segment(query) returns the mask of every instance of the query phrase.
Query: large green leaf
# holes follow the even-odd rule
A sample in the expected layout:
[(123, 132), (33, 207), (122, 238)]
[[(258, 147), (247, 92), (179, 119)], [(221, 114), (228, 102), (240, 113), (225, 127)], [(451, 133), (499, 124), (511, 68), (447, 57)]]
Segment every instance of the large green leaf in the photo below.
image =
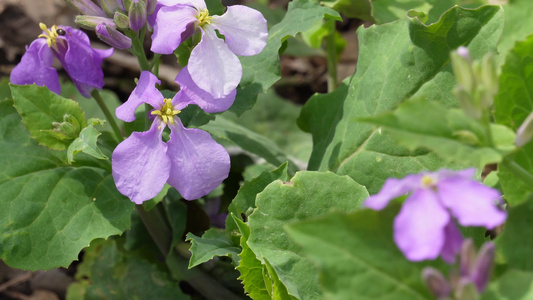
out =
[(15, 107), (21, 116), (32, 137), (36, 139), (40, 144), (52, 149), (61, 150), (67, 149), (70, 144), (78, 135), (82, 128), (86, 128), (86, 122), (84, 114), (76, 101), (64, 98), (52, 92), (48, 88), (38, 86), (34, 84), (21, 86), (17, 85), (10, 85)]
[(279, 279), (286, 287), (290, 295), (294, 296), (300, 299), (322, 299), (318, 283), (318, 276), (316, 269), (302, 253), (302, 249), (288, 238), (282, 228), (286, 224), (320, 216), (331, 211), (352, 211), (358, 208), (363, 200), (368, 197), (367, 190), (346, 176), (341, 176), (328, 172), (312, 172), (304, 171), (296, 174), (289, 182), (275, 181), (269, 185), (257, 196), (256, 203), (257, 207), (249, 218), (250, 234), (248, 245), (262, 263), (269, 262)]
[(503, 6), (505, 14), (505, 16), (502, 36), (498, 44), (498, 49), (501, 54), (502, 52), (502, 58), (504, 58), (517, 41), (525, 40), (529, 35), (533, 34), (533, 21), (530, 17), (533, 13), (533, 3), (528, 0), (510, 0), (508, 4)]
[(444, 14), (437, 23), (427, 26), (415, 18), (409, 19), (407, 25), (402, 21), (364, 28), (358, 30), (360, 48), (357, 71), (351, 79), (345, 97), (338, 99), (345, 92), (343, 87), (336, 95), (316, 96), (309, 101), (302, 111), (299, 123), (313, 132), (314, 147), (309, 164), (310, 170), (328, 170), (348, 175), (361, 184), (365, 185), (371, 194), (377, 192), (387, 177), (403, 177), (409, 173), (415, 173), (425, 169), (437, 169), (447, 165), (434, 154), (424, 150), (410, 151), (399, 147), (387, 136), (380, 134), (378, 129), (354, 120), (379, 114), (395, 108), (398, 104), (414, 95), (441, 102), (447, 107), (454, 107), (451, 95), (454, 83), (449, 77), (451, 70), (449, 62), (449, 52), (461, 45), (467, 45), (475, 59), (481, 57), (487, 52), (494, 50), (500, 33), (503, 13), (499, 7), (487, 6), (475, 10), (471, 10), (455, 7)]
[(263, 93), (280, 78), (280, 70), (279, 51), (284, 41), (290, 36), (294, 36), (300, 32), (304, 32), (310, 28), (318, 21), (326, 17), (341, 20), (339, 14), (330, 8), (324, 7), (313, 1), (309, 0), (296, 0), (289, 3), (288, 11), (282, 21), (272, 27), (269, 31), (269, 35), (266, 46), (260, 54), (249, 57), (240, 57), (243, 71), (243, 75), (238, 90), (236, 99), (230, 110), (238, 114), (241, 114), (253, 106), (259, 93)]
[[(507, 149), (498, 150), (487, 146), (488, 141), (487, 134), (481, 124), (467, 116), (462, 110), (454, 109), (447, 110), (439, 103), (418, 98), (404, 102), (393, 112), (387, 112), (373, 117), (362, 119), (362, 121), (380, 125), (383, 129), (382, 133), (391, 135), (399, 145), (414, 150), (419, 147), (424, 147), (430, 149), (446, 160), (460, 162), (482, 168), (487, 164), (500, 162), (504, 154), (514, 149), (514, 132), (509, 129), (494, 126), (494, 131), (500, 133), (498, 142), (504, 141)], [(491, 133), (492, 140), (496, 140), (496, 135)]]
[[(533, 110), (533, 75), (530, 67), (533, 62), (533, 36), (530, 36), (526, 41), (516, 43), (515, 47), (506, 55), (505, 63), (502, 67), (499, 84), (499, 91), (494, 100), (495, 110), (494, 115), (497, 122), (510, 127), (516, 130)], [(533, 188), (519, 180), (504, 166), (502, 166), (499, 173), (500, 181), (507, 200), (512, 205), (522, 202), (532, 190)], [(531, 159), (531, 149), (533, 149), (533, 143), (529, 143), (518, 151), (513, 157), (516, 163), (528, 171), (533, 173), (533, 163)]]
[(71, 167), (66, 164), (65, 153), (52, 150), (37, 145), (25, 128), (11, 101), (0, 101), (0, 107), (0, 182), (0, 238), (0, 257), (10, 266), (25, 269), (48, 269), (61, 266), (67, 266), (78, 257), (80, 250), (88, 245), (94, 238), (106, 238), (111, 235), (120, 234), (130, 226), (130, 215), (134, 205), (116, 190), (110, 171), (96, 167)]
[(394, 243), (392, 235), (393, 220), (399, 209), (399, 205), (395, 203), (382, 211), (362, 210), (347, 214), (339, 212), (327, 215), (318, 219), (291, 224), (285, 227), (289, 235), (319, 267), (320, 273), (320, 282), (324, 292), (324, 298), (341, 300), (362, 299), (429, 299), (429, 294), (421, 279), (422, 266), (427, 263), (414, 263), (407, 261)]

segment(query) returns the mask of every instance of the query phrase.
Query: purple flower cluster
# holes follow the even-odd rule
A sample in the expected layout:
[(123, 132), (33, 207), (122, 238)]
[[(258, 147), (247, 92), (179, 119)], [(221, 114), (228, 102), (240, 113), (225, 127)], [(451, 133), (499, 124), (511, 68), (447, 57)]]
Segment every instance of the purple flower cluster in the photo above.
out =
[(499, 192), (476, 181), (471, 179), (475, 172), (474, 168), (461, 171), (440, 170), (434, 173), (423, 173), (407, 176), (402, 179), (388, 179), (379, 193), (370, 197), (364, 202), (364, 206), (376, 210), (381, 210), (393, 199), (409, 193), (400, 212), (394, 221), (394, 239), (399, 248), (410, 261), (418, 261), (436, 258), (440, 255), (444, 261), (451, 263), (455, 260), (455, 255), (461, 250), (462, 236), (454, 221), (464, 226), (482, 226), (488, 229), (492, 229), (502, 224), (506, 218), (506, 212), (499, 209), (497, 204), (501, 201)]
[(67, 26), (53, 26), (49, 29), (41, 22), (40, 27), (43, 31), (39, 38), (33, 41), (27, 49), (20, 62), (11, 72), (10, 79), (12, 83), (21, 85), (34, 83), (40, 86), (45, 86), (55, 93), (59, 94), (61, 89), (57, 72), (52, 66), (54, 56), (58, 59), (82, 95), (89, 98), (92, 89), (101, 89), (104, 84), (101, 66), (103, 59), (112, 55), (114, 49), (103, 50), (91, 48), (88, 36), (81, 31)]

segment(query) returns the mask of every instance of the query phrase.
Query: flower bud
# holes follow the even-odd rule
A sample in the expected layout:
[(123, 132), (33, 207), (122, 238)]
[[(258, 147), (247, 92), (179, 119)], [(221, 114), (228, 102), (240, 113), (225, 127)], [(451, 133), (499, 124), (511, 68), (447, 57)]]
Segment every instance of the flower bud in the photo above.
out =
[(117, 27), (121, 29), (125, 29), (129, 28), (129, 20), (128, 16), (118, 11), (114, 13), (114, 21)]
[(113, 16), (115, 12), (115, 11), (120, 10), (125, 11), (125, 9), (121, 0), (99, 0), (100, 6), (105, 12), (108, 16)]
[(471, 276), (472, 280), (476, 287), (478, 292), (482, 292), (485, 288), (490, 278), (493, 264), (494, 263), (495, 249), (494, 243), (488, 242), (483, 245), (478, 254), (477, 259), (473, 268)]
[(130, 48), (132, 43), (131, 39), (126, 36), (114, 28), (107, 26), (103, 24), (98, 24), (96, 27), (96, 33), (99, 39), (112, 46), (119, 49), (126, 49)]
[(90, 0), (65, 0), (68, 5), (69, 5), (79, 13), (83, 15), (95, 16), (106, 17), (106, 13), (99, 7)]
[(96, 26), (99, 24), (103, 24), (110, 27), (115, 27), (115, 24), (112, 19), (110, 19), (106, 17), (102, 17), (83, 15), (77, 15), (75, 18), (75, 23), (79, 26), (85, 29), (91, 30), (95, 30)]
[(81, 130), (79, 122), (72, 116), (68, 114), (64, 114), (62, 122), (51, 122), (54, 127), (53, 131), (56, 137), (62, 139), (72, 139), (76, 138)]
[(451, 287), (442, 274), (442, 273), (435, 269), (430, 267), (425, 267), (422, 272), (422, 277), (426, 285), (436, 298), (440, 299), (449, 296), (451, 293)]
[(469, 238), (464, 240), (461, 246), (459, 271), (460, 269), (460, 276), (464, 277), (470, 275), (475, 265), (476, 259), (476, 251), (472, 239)]
[(455, 295), (454, 299), (459, 300), (475, 300), (479, 299), (480, 296), (477, 290), (475, 285), (467, 278), (463, 278), (456, 289), (454, 295)]
[(145, 24), (147, 19), (147, 14), (146, 3), (142, 0), (133, 0), (131, 3), (128, 16), (129, 16), (129, 25), (131, 30), (137, 31), (141, 29)]
[(149, 15), (153, 14), (155, 10), (157, 2), (157, 0), (145, 0), (146, 2), (146, 7), (148, 16)]
[(533, 137), (533, 112), (531, 112), (522, 124), (517, 131), (516, 137), (515, 140), (515, 145), (519, 147), (520, 147), (528, 143)]

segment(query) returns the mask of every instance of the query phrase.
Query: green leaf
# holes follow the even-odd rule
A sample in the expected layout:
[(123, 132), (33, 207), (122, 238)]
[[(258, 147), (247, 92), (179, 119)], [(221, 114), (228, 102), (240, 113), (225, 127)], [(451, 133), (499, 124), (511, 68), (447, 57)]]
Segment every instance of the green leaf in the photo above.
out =
[(505, 273), (495, 281), (491, 282), (484, 293), (481, 298), (483, 300), (524, 300), (533, 299), (533, 273), (512, 269)]
[(372, 9), (373, 5), (371, 0), (321, 0), (320, 3), (337, 11), (340, 12), (347, 17), (370, 21), (374, 21), (374, 18), (372, 16)]
[[(404, 19), (407, 14), (408, 10), (414, 10), (427, 13), (432, 8), (431, 1), (423, 0), (372, 0), (372, 15), (375, 20), (377, 24), (381, 24), (395, 21), (400, 19)], [(450, 8), (454, 5), (451, 5), (446, 8)]]
[(346, 87), (342, 87), (332, 95), (321, 95), (313, 97), (304, 107), (299, 124), (312, 131), (314, 146), (309, 165), (310, 170), (331, 171), (352, 177), (357, 182), (366, 186), (370, 193), (376, 193), (388, 177), (400, 178), (410, 173), (453, 166), (432, 153), (423, 150), (411, 151), (400, 147), (388, 136), (380, 134), (374, 127), (354, 120), (384, 113), (396, 107), (403, 101), (413, 96), (423, 97), (429, 101), (439, 101), (447, 108), (457, 106), (451, 92), (455, 84), (450, 74), (449, 52), (461, 45), (467, 45), (473, 58), (480, 58), (488, 51), (493, 51), (501, 31), (502, 12), (500, 8), (492, 6), (487, 6), (472, 10), (455, 7), (445, 13), (437, 23), (427, 26), (416, 19), (409, 19), (408, 26), (402, 21), (358, 29), (360, 50), (357, 70)]
[(288, 161), (289, 163), (289, 170), (292, 174), (297, 170), (296, 166), (275, 143), (265, 137), (254, 132), (245, 127), (231, 121), (219, 115), (215, 120), (200, 127), (216, 137), (225, 140), (230, 141), (244, 150), (263, 158), (272, 165), (278, 166)]
[(428, 263), (414, 263), (406, 260), (393, 241), (393, 220), (399, 211), (400, 203), (394, 203), (382, 211), (362, 210), (350, 213), (336, 212), (317, 219), (290, 224), (285, 227), (288, 234), (318, 266), (320, 271), (320, 282), (324, 292), (324, 299), (431, 299), (428, 291), (422, 282), (421, 277), (422, 267)]
[[(106, 117), (98, 105), (97, 101), (93, 98), (86, 98), (80, 94), (78, 90), (72, 82), (67, 81), (61, 83), (62, 90), (61, 91), (61, 96), (67, 98), (71, 99), (77, 102), (83, 111), (87, 119), (93, 118), (102, 119), (106, 119)], [(119, 127), (123, 126), (124, 122), (116, 117), (115, 112), (116, 108), (122, 104), (118, 98), (116, 94), (109, 90), (100, 90), (99, 92), (106, 105), (112, 114), (115, 121)], [(107, 122), (103, 126), (103, 131), (113, 132), (111, 127)], [(131, 87), (133, 90), (134, 86)]]
[(265, 187), (275, 180), (288, 181), (289, 177), (287, 173), (287, 163), (284, 163), (278, 168), (272, 171), (266, 171), (249, 181), (246, 180), (229, 206), (228, 209), (229, 214), (226, 220), (226, 225), (227, 231), (231, 233), (235, 229), (237, 229), (237, 224), (234, 223), (234, 218), (230, 215), (232, 214), (237, 218), (241, 218), (243, 214), (246, 218), (252, 213), (255, 208), (255, 204), (257, 195), (264, 190)]
[(265, 281), (263, 278), (264, 274), (268, 272), (265, 267), (257, 258), (255, 254), (249, 247), (247, 243), (250, 233), (249, 226), (240, 220), (240, 218), (230, 213), (228, 217), (232, 218), (241, 233), (240, 244), (242, 250), (239, 256), (240, 260), (239, 264), (236, 268), (241, 274), (238, 279), (241, 280), (245, 291), (251, 299), (258, 300), (270, 300), (271, 298), (266, 286)]
[(47, 87), (39, 87), (34, 84), (21, 86), (17, 85), (10, 85), (15, 107), (21, 116), (24, 123), (30, 132), (31, 136), (41, 144), (52, 149), (61, 150), (67, 149), (73, 139), (77, 137), (81, 129), (86, 127), (86, 123), (84, 113), (76, 102), (62, 97), (52, 92)]
[(138, 256), (134, 256), (130, 253), (118, 250), (116, 241), (102, 241), (89, 247), (85, 254), (83, 263), (79, 266), (84, 272), (76, 274), (77, 279), (81, 281), (81, 285), (86, 289), (80, 291), (80, 285), (72, 287), (78, 289), (71, 292), (69, 287), (69, 293), (74, 293), (84, 295), (77, 299), (150, 299), (157, 295), (157, 299), (190, 299), (188, 295), (183, 294), (178, 283), (172, 280), (167, 272), (162, 271), (160, 267)]
[[(449, 110), (443, 107), (440, 103), (428, 101), (419, 98), (403, 102), (394, 112), (388, 112), (372, 117), (361, 119), (361, 121), (380, 125), (383, 130), (382, 133), (386, 133), (396, 140), (398, 144), (411, 150), (415, 150), (419, 147), (424, 147), (430, 149), (446, 160), (458, 162), (482, 168), (487, 164), (501, 162), (502, 154), (496, 149), (484, 146), (487, 142), (487, 137), (481, 124), (466, 116), (462, 110), (453, 109)], [(510, 144), (510, 149), (505, 152), (513, 150), (514, 131), (509, 130), (504, 132), (500, 131), (500, 139)]]
[(305, 172), (297, 172), (290, 182), (275, 181), (270, 184), (257, 196), (256, 203), (257, 207), (249, 218), (250, 234), (248, 244), (251, 249), (264, 264), (267, 259), (291, 295), (299, 299), (322, 299), (318, 283), (318, 278), (315, 269), (308, 259), (303, 254), (301, 248), (289, 239), (282, 229), (283, 225), (320, 216), (331, 211), (352, 211), (360, 207), (361, 202), (368, 197), (367, 190), (346, 176), (341, 176), (328, 172)]
[[(67, 267), (72, 261), (76, 260), (81, 249), (89, 245), (92, 240), (98, 238), (106, 238), (112, 235), (120, 234), (130, 226), (130, 215), (134, 205), (117, 191), (111, 173), (106, 170), (95, 167), (71, 167), (66, 165), (64, 153), (51, 150), (38, 145), (31, 139), (11, 101), (0, 101), (0, 163), (3, 167), (0, 171), (0, 204), (3, 208), (0, 212), (0, 257), (10, 266), (23, 269), (48, 269), (61, 266)], [(29, 86), (22, 89), (36, 87)]]
[(516, 42), (524, 40), (530, 35), (533, 34), (533, 21), (530, 17), (533, 13), (533, 6), (530, 0), (511, 0), (508, 5), (503, 5), (505, 16), (502, 36), (498, 44), (498, 49), (501, 54), (502, 52), (502, 58), (505, 58), (511, 48), (513, 48)]
[[(506, 55), (505, 63), (502, 67), (499, 84), (499, 90), (494, 101), (495, 110), (494, 115), (497, 123), (512, 127), (515, 131), (533, 110), (533, 77), (529, 71), (529, 67), (533, 61), (533, 36), (530, 36), (526, 41), (516, 43), (515, 47)], [(533, 187), (527, 185), (519, 180), (503, 165), (500, 171), (500, 181), (507, 200), (512, 205), (522, 202), (531, 192)], [(533, 174), (533, 164), (531, 160), (531, 149), (533, 149), (533, 144), (529, 143), (520, 149), (513, 157), (514, 161), (523, 168)]]
[(260, 54), (249, 57), (240, 57), (243, 71), (243, 75), (237, 91), (236, 99), (230, 110), (239, 115), (253, 106), (259, 93), (263, 93), (280, 78), (280, 72), (279, 51), (284, 41), (290, 36), (295, 36), (297, 33), (306, 31), (310, 28), (318, 21), (325, 17), (341, 21), (341, 19), (338, 13), (329, 8), (321, 6), (316, 2), (309, 0), (296, 0), (290, 2), (287, 13), (281, 22), (273, 26), (269, 31), (269, 35), (266, 46)]
[(234, 246), (223, 231), (215, 228), (211, 228), (204, 233), (201, 238), (189, 232), (186, 237), (186, 241), (190, 241), (191, 245), (190, 250), (192, 254), (189, 263), (189, 268), (192, 268), (211, 259), (216, 256), (228, 256), (232, 258), (234, 265), (238, 266), (239, 262), (238, 255), (241, 251), (241, 249)]
[(70, 165), (74, 161), (73, 156), (80, 152), (83, 152), (95, 158), (100, 159), (108, 159), (97, 146), (97, 138), (102, 134), (93, 127), (97, 124), (100, 125), (106, 124), (104, 120), (97, 120), (92, 122), (89, 120), (89, 125), (81, 130), (78, 137), (70, 144), (67, 150), (67, 160)]
[(533, 258), (530, 254), (533, 247), (533, 232), (531, 229), (533, 226), (533, 220), (531, 216), (533, 213), (533, 196), (530, 196), (527, 202), (521, 204), (510, 208), (508, 211), (508, 217), (503, 231), (501, 235), (499, 235), (496, 241), (496, 250), (503, 256), (510, 267), (526, 271), (533, 271)]

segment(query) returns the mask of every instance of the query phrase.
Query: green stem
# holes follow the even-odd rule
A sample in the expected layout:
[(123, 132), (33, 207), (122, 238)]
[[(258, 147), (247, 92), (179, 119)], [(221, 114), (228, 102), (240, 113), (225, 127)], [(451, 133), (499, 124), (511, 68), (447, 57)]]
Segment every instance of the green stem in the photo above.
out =
[[(130, 52), (134, 55), (136, 56), (142, 71), (150, 71), (150, 65), (144, 51), (143, 40), (138, 36), (136, 32), (129, 30), (127, 31), (126, 32), (127, 36), (132, 40), (132, 48), (130, 48)], [(142, 37), (145, 34), (141, 34)]]
[(93, 89), (91, 93), (91, 95), (96, 101), (112, 128), (116, 137), (117, 141), (120, 142), (123, 140), (123, 137), (120, 129), (115, 121), (115, 120), (112, 114), (107, 107), (98, 90), (97, 89)]
[(517, 177), (519, 178), (525, 183), (530, 186), (533, 186), (533, 174), (532, 174), (526, 170), (524, 168), (514, 161), (509, 159), (504, 159), (501, 164), (510, 171)]
[(166, 222), (165, 221), (166, 216), (162, 215), (160, 211), (154, 208), (148, 212), (142, 205), (136, 205), (136, 209), (140, 217), (153, 240), (158, 247), (162, 254), (166, 257), (169, 253), (171, 241), (171, 231)]
[(327, 80), (328, 88), (328, 92), (334, 91), (337, 87), (337, 56), (335, 42), (335, 20), (326, 20), (326, 25), (329, 29), (329, 33), (326, 37), (326, 46), (328, 75)]

